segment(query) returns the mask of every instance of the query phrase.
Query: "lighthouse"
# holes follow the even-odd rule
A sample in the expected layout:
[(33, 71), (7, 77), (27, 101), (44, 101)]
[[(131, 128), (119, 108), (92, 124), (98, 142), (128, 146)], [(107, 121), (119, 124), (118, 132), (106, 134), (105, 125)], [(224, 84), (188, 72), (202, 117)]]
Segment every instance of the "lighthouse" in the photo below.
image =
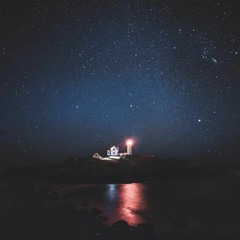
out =
[(133, 140), (132, 139), (128, 139), (126, 142), (127, 150), (127, 155), (132, 155), (132, 150)]
[(107, 160), (115, 160), (124, 159), (126, 156), (131, 155), (133, 154), (132, 149), (133, 144), (135, 143), (135, 139), (134, 138), (130, 139), (131, 138), (127, 139), (125, 143), (127, 147), (127, 152), (119, 152), (119, 147), (115, 146), (113, 146), (109, 149), (107, 151), (107, 157), (102, 157), (100, 154), (96, 153), (92, 156), (94, 159)]

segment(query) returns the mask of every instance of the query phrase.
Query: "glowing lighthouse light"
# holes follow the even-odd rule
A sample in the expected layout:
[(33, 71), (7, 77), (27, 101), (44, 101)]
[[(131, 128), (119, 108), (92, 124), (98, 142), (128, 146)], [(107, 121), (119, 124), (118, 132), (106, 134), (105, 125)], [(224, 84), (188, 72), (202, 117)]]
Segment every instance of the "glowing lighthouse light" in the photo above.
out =
[(132, 139), (128, 139), (126, 142), (127, 148), (127, 155), (132, 155), (132, 146), (134, 142)]

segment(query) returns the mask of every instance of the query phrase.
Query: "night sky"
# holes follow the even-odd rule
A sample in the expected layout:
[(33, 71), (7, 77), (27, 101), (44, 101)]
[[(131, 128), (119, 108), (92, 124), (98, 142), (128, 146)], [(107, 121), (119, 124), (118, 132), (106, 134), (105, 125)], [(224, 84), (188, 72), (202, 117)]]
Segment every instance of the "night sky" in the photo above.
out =
[(96, 152), (104, 154), (108, 147), (116, 143), (125, 152), (124, 140), (129, 137), (134, 137), (135, 141), (134, 152), (169, 157), (223, 161), (240, 161), (240, 26), (240, 7), (238, 1), (178, 1), (138, 0), (134, 1), (116, 0), (94, 0), (81, 1), (59, 0), (41, 1), (13, 0), (2, 1), (0, 9), (0, 142), (1, 157), (5, 162), (32, 163), (51, 161), (62, 161), (72, 157), (83, 156), (90, 156)]

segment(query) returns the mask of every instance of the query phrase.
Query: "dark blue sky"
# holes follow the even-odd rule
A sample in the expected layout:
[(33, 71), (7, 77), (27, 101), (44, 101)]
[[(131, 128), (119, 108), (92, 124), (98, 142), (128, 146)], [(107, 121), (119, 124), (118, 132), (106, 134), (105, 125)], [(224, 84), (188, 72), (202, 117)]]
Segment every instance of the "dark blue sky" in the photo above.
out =
[(240, 139), (240, 41), (239, 15), (240, 9), (238, 1), (116, 1), (27, 1), (22, 1), (6, 1), (1, 4), (0, 14), (1, 40), (0, 58), (1, 62), (0, 71), (0, 151), (6, 162), (44, 162), (49, 160), (60, 161), (76, 156), (89, 156), (97, 151), (103, 154), (110, 145), (115, 144), (124, 150), (124, 140), (131, 135), (136, 139), (135, 153), (154, 154), (165, 157), (217, 159), (239, 159)]

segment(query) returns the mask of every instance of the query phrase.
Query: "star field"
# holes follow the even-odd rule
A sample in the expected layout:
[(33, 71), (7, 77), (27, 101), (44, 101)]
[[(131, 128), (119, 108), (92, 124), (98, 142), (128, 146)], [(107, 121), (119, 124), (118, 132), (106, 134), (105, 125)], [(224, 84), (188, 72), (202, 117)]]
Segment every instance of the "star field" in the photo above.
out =
[[(89, 156), (98, 151), (102, 154), (111, 144), (118, 144), (123, 150), (126, 137), (133, 136), (137, 142), (134, 150), (139, 153), (154, 154), (165, 157), (175, 157), (190, 158), (194, 156), (217, 156), (221, 159), (226, 156), (224, 151), (228, 152), (238, 147), (240, 142), (240, 130), (239, 126), (240, 112), (239, 102), (240, 98), (240, 49), (239, 9), (237, 1), (126, 1), (91, 1), (49, 1), (45, 3), (41, 1), (7, 1), (2, 4), (0, 15), (1, 36), (0, 103), (0, 131), (1, 151), (5, 159), (19, 158), (23, 159), (28, 157), (33, 162), (38, 158), (43, 160), (63, 160), (78, 155)], [(230, 155), (236, 160), (240, 155)]]

